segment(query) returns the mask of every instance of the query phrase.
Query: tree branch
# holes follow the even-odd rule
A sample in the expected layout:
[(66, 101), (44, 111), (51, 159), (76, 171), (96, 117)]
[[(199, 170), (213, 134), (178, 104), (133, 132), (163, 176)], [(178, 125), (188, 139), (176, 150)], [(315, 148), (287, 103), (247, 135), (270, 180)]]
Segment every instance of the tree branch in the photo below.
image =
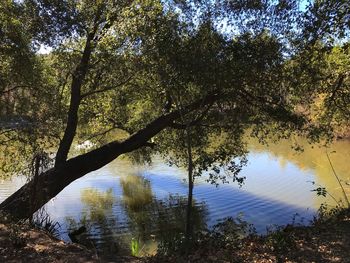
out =
[(117, 128), (119, 127), (113, 126), (112, 127), (104, 131), (97, 133), (94, 134), (85, 139), (85, 141), (93, 139), (99, 136), (101, 136), (101, 137), (105, 135), (115, 129), (119, 129)]
[(167, 127), (171, 127), (172, 123), (183, 115), (185, 115), (205, 105), (211, 104), (220, 98), (220, 94), (213, 92), (206, 96), (186, 106), (181, 110), (176, 110), (170, 113), (160, 116), (156, 119), (137, 132), (131, 135), (123, 141), (114, 141), (89, 152), (73, 158), (67, 161), (67, 165), (72, 165), (75, 163), (79, 163), (79, 173), (84, 174), (98, 169), (107, 164), (116, 158), (121, 154), (127, 153), (145, 146), (150, 146), (149, 140)]
[(212, 103), (210, 103), (206, 109), (201, 113), (199, 117), (192, 121), (186, 124), (180, 123), (176, 123), (174, 122), (168, 126), (175, 129), (182, 129), (182, 130), (187, 128), (190, 127), (198, 125), (204, 118), (214, 103), (213, 101)]
[(126, 84), (131, 80), (133, 76), (129, 76), (127, 79), (115, 85), (101, 89), (98, 90), (94, 90), (81, 95), (81, 99), (83, 99), (89, 96), (96, 94), (101, 93), (115, 89)]
[[(148, 142), (150, 139), (161, 131), (166, 128), (175, 120), (183, 114), (188, 113), (200, 107), (204, 104), (211, 103), (219, 96), (216, 94), (209, 94), (200, 100), (194, 102), (183, 109), (181, 113), (178, 110), (165, 115), (162, 115), (122, 142), (114, 141), (91, 151), (73, 158), (39, 175), (38, 182), (38, 186), (34, 185), (33, 180), (29, 182), (0, 204), (0, 209), (14, 215), (19, 219), (24, 219), (29, 217), (38, 209), (61, 191), (72, 182), (90, 172), (98, 169), (109, 163), (115, 159), (120, 155), (146, 146), (150, 146), (154, 145)], [(28, 193), (34, 187), (38, 187), (48, 190), (39, 192), (38, 201), (34, 205), (30, 206), (30, 199)], [(11, 209), (16, 208), (15, 212)], [(20, 211), (17, 207), (21, 207)]]
[(3, 94), (9, 93), (17, 89), (22, 88), (29, 88), (29, 86), (25, 85), (17, 85), (13, 87), (6, 90), (0, 92), (0, 95), (5, 95)]
[(329, 100), (328, 100), (330, 104), (334, 103), (335, 98), (337, 93), (340, 89), (343, 83), (346, 76), (345, 74), (340, 74), (340, 77), (339, 75), (338, 79), (335, 84), (332, 92), (330, 98), (329, 96)]

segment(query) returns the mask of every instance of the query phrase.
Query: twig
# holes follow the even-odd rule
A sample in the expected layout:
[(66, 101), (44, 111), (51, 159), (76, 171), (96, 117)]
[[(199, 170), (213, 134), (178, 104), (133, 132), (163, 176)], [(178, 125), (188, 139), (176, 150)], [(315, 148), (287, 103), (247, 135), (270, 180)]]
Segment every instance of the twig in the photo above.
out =
[(343, 186), (337, 174), (336, 173), (336, 172), (331, 161), (327, 150), (326, 151), (326, 155), (329, 162), (334, 175), (336, 178), (342, 190), (344, 197), (345, 200), (347, 204), (348, 208), (350, 208), (350, 203), (348, 198), (346, 194)]
[(6, 90), (0, 92), (0, 95), (7, 94), (5, 93), (10, 93), (10, 92), (15, 90), (19, 88), (29, 88), (29, 86), (25, 85), (19, 85), (15, 86)]
[(125, 80), (120, 82), (115, 85), (103, 88), (104, 89), (95, 90), (87, 92), (86, 93), (81, 95), (81, 99), (83, 99), (88, 96), (96, 94), (101, 93), (115, 89), (119, 87), (128, 83), (133, 77), (134, 76), (130, 76)]

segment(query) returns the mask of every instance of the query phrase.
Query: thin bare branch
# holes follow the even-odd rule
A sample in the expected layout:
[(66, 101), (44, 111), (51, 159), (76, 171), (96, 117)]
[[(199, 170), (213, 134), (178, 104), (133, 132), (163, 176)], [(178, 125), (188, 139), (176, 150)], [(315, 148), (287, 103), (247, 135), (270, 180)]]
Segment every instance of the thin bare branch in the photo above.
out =
[(115, 85), (103, 88), (103, 89), (94, 90), (81, 95), (81, 99), (83, 99), (89, 96), (96, 94), (101, 93), (115, 89), (126, 84), (131, 80), (133, 76), (129, 76), (127, 79)]
[(181, 123), (177, 123), (173, 122), (170, 126), (171, 128), (178, 129), (185, 129), (189, 127), (195, 126), (201, 123), (201, 122), (204, 118), (213, 105), (214, 103), (214, 102), (210, 104), (209, 104), (207, 108), (195, 119), (192, 121), (186, 124)]
[(112, 126), (112, 127), (108, 129), (98, 133), (96, 133), (85, 139), (86, 140), (84, 141), (93, 139), (97, 137), (103, 136), (105, 135), (113, 130), (118, 129), (118, 127), (114, 126)]

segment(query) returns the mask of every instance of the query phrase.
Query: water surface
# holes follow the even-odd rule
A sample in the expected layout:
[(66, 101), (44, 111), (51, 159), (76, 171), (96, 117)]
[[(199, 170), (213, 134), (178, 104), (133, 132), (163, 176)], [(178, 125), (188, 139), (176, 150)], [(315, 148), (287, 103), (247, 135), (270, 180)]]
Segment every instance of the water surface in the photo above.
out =
[[(45, 208), (53, 221), (57, 221), (61, 226), (59, 234), (62, 239), (69, 241), (68, 232), (83, 225), (88, 229), (85, 238), (86, 245), (97, 248), (103, 254), (123, 253), (129, 254), (133, 251), (140, 255), (154, 252), (159, 241), (175, 236), (185, 228), (186, 197), (187, 191), (186, 170), (167, 166), (161, 158), (154, 158), (152, 165), (136, 165), (127, 160), (121, 158), (100, 169), (77, 180), (67, 187), (56, 197), (47, 204)], [(207, 183), (205, 176), (196, 180), (194, 191), (195, 206), (194, 219), (197, 229), (210, 227), (227, 217), (240, 217), (255, 226), (257, 233), (266, 233), (266, 229), (272, 225), (284, 225), (292, 222), (306, 224), (312, 219), (321, 203), (336, 204), (334, 200), (342, 199), (342, 192), (332, 170), (326, 154), (326, 150), (335, 169), (349, 196), (350, 170), (350, 141), (337, 141), (328, 149), (316, 146), (311, 147), (302, 140), (299, 141), (304, 147), (303, 153), (297, 153), (291, 149), (290, 143), (286, 141), (268, 147), (249, 141), (250, 151), (248, 164), (240, 174), (247, 178), (241, 188), (234, 183), (216, 186)], [(25, 180), (20, 177), (9, 180), (0, 181), (0, 202), (16, 190)], [(318, 197), (313, 189), (324, 186), (333, 198)]]

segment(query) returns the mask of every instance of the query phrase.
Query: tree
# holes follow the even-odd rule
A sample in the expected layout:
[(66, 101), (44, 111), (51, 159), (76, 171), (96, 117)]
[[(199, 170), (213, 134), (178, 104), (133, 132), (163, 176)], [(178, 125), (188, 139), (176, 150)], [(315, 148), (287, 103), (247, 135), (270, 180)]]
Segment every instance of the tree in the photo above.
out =
[[(25, 0), (15, 5), (29, 13), (35, 29), (32, 34), (32, 41), (53, 46), (53, 52), (42, 59), (44, 82), (38, 82), (53, 100), (53, 105), (33, 132), (46, 128), (47, 138), (58, 143), (53, 166), (39, 173), (30, 181), (0, 205), (0, 209), (19, 219), (26, 219), (73, 181), (109, 163), (120, 155), (133, 152), (135, 156), (147, 157), (150, 152), (173, 153), (169, 161), (179, 165), (187, 162), (187, 144), (182, 132), (191, 126), (191, 151), (193, 158), (194, 175), (198, 176), (205, 170), (212, 169), (211, 178), (214, 182), (218, 179), (227, 180), (221, 172), (223, 166), (239, 182), (238, 173), (245, 161), (246, 148), (241, 138), (247, 128), (251, 128), (253, 134), (264, 138), (270, 132), (277, 132), (280, 137), (286, 137), (295, 130), (312, 130), (303, 113), (295, 110), (303, 91), (315, 91), (305, 72), (313, 67), (319, 70), (320, 66), (313, 64), (306, 64), (300, 59), (322, 49), (316, 49), (318, 43), (325, 48), (327, 43), (323, 39), (329, 32), (323, 29), (334, 26), (328, 17), (320, 17), (317, 10), (329, 10), (342, 17), (346, 17), (345, 13), (335, 11), (338, 1), (329, 4), (316, 0), (306, 13), (298, 11), (297, 1), (241, 1), (236, 5), (229, 1), (206, 2), (198, 1), (170, 1), (166, 4), (156, 0), (142, 1), (83, 1)], [(89, 139), (95, 142), (94, 150), (72, 156), (72, 144), (77, 138), (84, 140)], [(108, 141), (95, 139), (116, 129), (122, 130), (125, 138)], [(348, 27), (341, 22), (336, 25), (341, 33)], [(319, 19), (320, 23), (310, 27), (309, 22)], [(38, 100), (31, 103), (42, 106), (43, 100)], [(219, 28), (223, 21), (229, 21), (223, 28)], [(217, 142), (212, 139), (219, 136), (223, 139)], [(35, 191), (35, 200), (31, 195)], [(317, 31), (317, 35), (309, 33)], [(294, 76), (293, 69), (298, 75)]]

